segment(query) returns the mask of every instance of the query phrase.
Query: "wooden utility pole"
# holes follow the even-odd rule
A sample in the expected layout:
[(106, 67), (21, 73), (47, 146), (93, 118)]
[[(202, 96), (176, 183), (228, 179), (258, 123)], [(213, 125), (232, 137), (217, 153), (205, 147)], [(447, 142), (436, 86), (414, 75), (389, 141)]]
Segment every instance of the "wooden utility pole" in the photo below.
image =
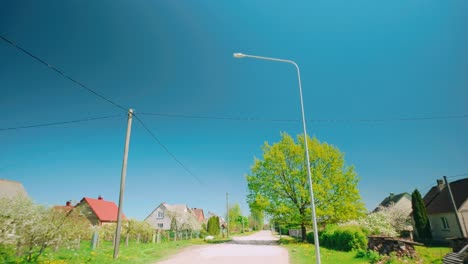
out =
[(121, 173), (121, 180), (120, 187), (119, 200), (117, 220), (117, 225), (115, 234), (114, 247), (114, 251), (113, 258), (115, 259), (118, 257), (120, 241), (120, 237), (121, 229), (123, 201), (125, 187), (125, 183), (127, 166), (128, 152), (130, 140), (131, 129), (133, 113), (133, 109), (129, 109), (128, 114), (128, 118), (126, 136), (124, 151), (123, 163)]

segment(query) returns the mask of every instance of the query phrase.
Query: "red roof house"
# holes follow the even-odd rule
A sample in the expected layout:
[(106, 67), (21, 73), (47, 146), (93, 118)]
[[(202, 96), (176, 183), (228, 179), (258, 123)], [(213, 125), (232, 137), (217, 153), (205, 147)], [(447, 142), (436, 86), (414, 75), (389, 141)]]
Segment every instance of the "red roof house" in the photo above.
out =
[[(100, 196), (96, 199), (85, 197), (74, 207), (77, 209), (79, 209), (80, 213), (85, 216), (90, 221), (92, 225), (100, 225), (108, 223), (112, 223), (117, 222), (118, 207), (115, 203), (110, 201), (106, 201)], [(122, 218), (126, 220), (125, 215), (122, 215)]]
[(203, 223), (205, 219), (203, 209), (199, 208), (193, 208), (191, 209), (194, 214), (196, 218), (199, 223)]

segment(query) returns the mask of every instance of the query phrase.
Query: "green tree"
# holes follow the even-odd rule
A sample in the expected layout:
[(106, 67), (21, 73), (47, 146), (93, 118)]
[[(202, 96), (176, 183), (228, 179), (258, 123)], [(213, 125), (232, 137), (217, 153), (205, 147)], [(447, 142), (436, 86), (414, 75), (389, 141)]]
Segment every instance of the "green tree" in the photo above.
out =
[(220, 232), (220, 226), (219, 217), (215, 216), (213, 216), (209, 218), (207, 225), (207, 230), (208, 234), (212, 235), (214, 236), (219, 234)]
[[(310, 197), (308, 185), (307, 169), (305, 159), (304, 137), (299, 134), (297, 142), (287, 133), (282, 133), (280, 141), (272, 145), (265, 143), (263, 147), (263, 159), (255, 159), (251, 172), (247, 177), (249, 193), (247, 199), (250, 207), (257, 210), (263, 210), (275, 220), (292, 224), (300, 225), (302, 230), (302, 239), (306, 240), (306, 226), (311, 225)], [(308, 143), (315, 201), (317, 219), (320, 224), (330, 224), (357, 218), (363, 215), (365, 210), (357, 187), (358, 179), (353, 166), (345, 165), (344, 154), (335, 147), (326, 143), (321, 143), (317, 138), (307, 139)]]
[(426, 209), (422, 198), (420, 193), (416, 188), (415, 190), (412, 194), (412, 202), (413, 216), (418, 236), (418, 238), (424, 241), (430, 240), (432, 237), (430, 225), (428, 218)]
[(248, 226), (253, 230), (261, 230), (263, 229), (264, 221), (264, 213), (262, 210), (254, 209), (251, 208), (250, 210), (251, 212), (250, 216), (248, 218)]
[[(235, 233), (240, 231), (242, 227), (241, 224), (243, 222), (239, 222), (239, 217), (243, 216), (242, 215), (240, 205), (236, 203), (230, 206), (229, 207), (229, 226), (230, 232)], [(228, 219), (227, 216), (226, 214), (226, 219)]]

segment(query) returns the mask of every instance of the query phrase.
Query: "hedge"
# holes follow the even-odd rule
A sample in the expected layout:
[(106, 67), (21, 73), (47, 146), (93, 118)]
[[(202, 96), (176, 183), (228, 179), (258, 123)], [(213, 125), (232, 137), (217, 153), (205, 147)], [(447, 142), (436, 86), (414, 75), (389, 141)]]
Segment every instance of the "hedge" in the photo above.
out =
[[(319, 234), (319, 239), (320, 245), (328, 248), (337, 250), (342, 251), (347, 251), (363, 249), (363, 250), (367, 249), (367, 237), (361, 228), (357, 226), (343, 226), (329, 225), (325, 230)], [(312, 231), (307, 234), (307, 241), (312, 244), (314, 240)]]

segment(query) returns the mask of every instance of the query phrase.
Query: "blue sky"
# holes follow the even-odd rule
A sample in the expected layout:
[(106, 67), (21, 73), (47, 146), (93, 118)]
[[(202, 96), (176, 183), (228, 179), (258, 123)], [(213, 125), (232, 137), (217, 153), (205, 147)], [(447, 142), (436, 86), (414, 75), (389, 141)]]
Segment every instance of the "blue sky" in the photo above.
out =
[[(1, 1), (0, 6), (0, 34), (112, 100), (139, 113), (271, 119), (300, 119), (300, 112), (296, 74), (291, 65), (246, 59), (232, 59), (233, 52), (292, 59), (301, 67), (306, 114), (310, 134), (337, 147), (345, 153), (348, 164), (353, 164), (361, 179), (359, 187), (367, 208), (372, 209), (391, 192), (411, 192), (417, 187), (424, 193), (437, 178), (468, 173), (468, 118), (409, 120), (395, 119), (468, 115), (468, 33), (468, 1), (373, 1), (265, 1), (164, 1)], [(117, 118), (48, 127), (1, 131), (0, 177), (22, 182), (32, 198), (41, 204), (54, 205), (100, 195), (117, 202), (126, 124), (126, 114), (0, 40), (0, 101), (3, 111), (1, 128), (29, 125), (119, 114)], [(278, 142), (282, 130), (294, 135), (302, 132), (298, 122), (244, 121), (181, 118), (141, 115), (143, 121), (165, 145), (202, 183), (190, 175), (153, 140), (138, 122), (134, 122), (129, 156), (124, 210), (128, 216), (143, 220), (160, 202), (181, 203), (225, 214), (225, 192), (230, 192), (230, 202), (239, 204), (247, 215), (245, 176), (264, 142)], [(368, 119), (382, 120), (377, 122), (360, 122)]]

